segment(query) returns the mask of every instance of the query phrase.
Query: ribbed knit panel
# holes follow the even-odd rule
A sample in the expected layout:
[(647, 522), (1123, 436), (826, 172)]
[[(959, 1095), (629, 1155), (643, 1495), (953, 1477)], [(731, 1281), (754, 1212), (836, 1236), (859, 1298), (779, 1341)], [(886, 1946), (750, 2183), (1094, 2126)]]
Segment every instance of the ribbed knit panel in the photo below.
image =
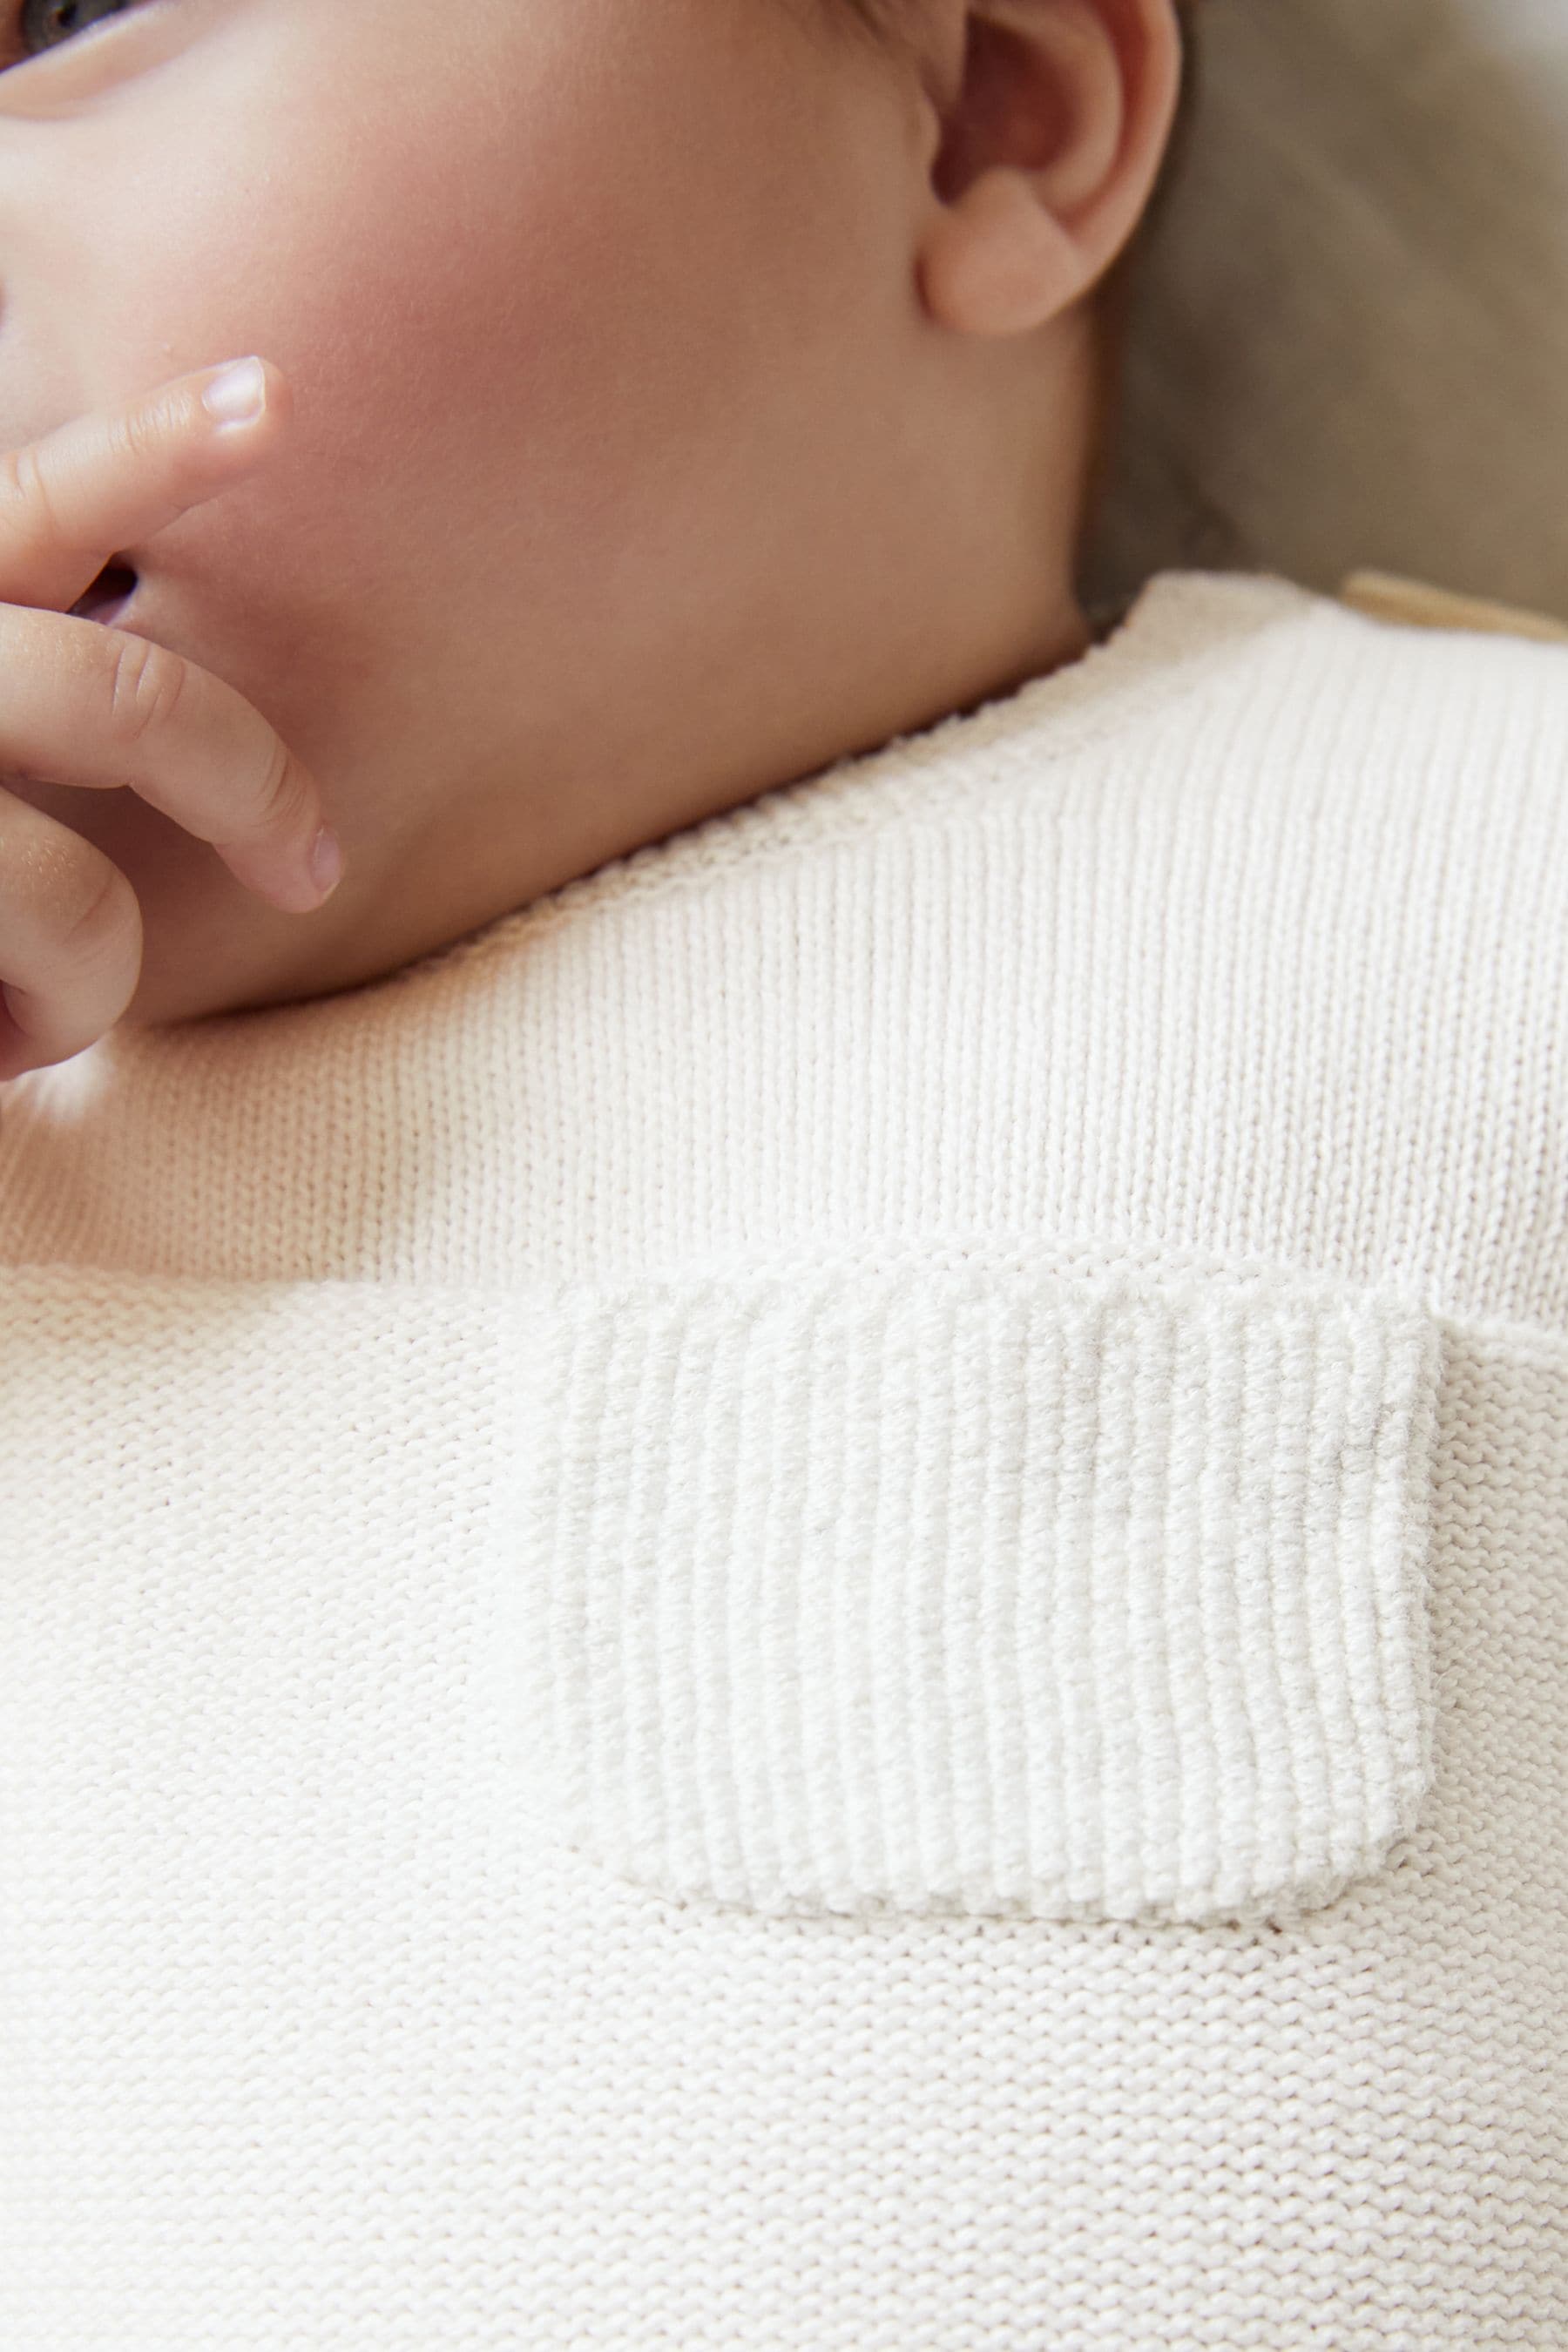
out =
[(537, 1467), (521, 1528), (524, 1721), (538, 1736), (540, 1794), (599, 1858), (667, 1888), (778, 1911), (900, 1909), (1130, 1920), (1257, 1919), (1329, 1901), (1411, 1829), (1433, 1770), (1426, 1568), (1440, 1345), (1432, 1318), (1395, 1299), (1291, 1281), (1057, 1280), (1045, 1269), (1032, 1278), (976, 1273), (721, 1276), (567, 1292), (540, 1338), (522, 1452)]

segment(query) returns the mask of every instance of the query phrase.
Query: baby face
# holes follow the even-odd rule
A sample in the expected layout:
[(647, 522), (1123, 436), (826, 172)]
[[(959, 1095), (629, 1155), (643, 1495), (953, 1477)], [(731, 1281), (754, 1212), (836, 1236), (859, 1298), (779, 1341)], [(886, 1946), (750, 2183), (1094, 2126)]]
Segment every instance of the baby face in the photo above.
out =
[[(908, 255), (922, 131), (876, 54), (825, 31), (806, 0), (3, 0), (0, 86), (0, 244), (5, 341), (0, 427), (9, 446), (187, 371), (257, 352), (289, 378), (295, 413), (285, 444), (258, 472), (128, 551), (141, 583), (121, 623), (214, 672), (252, 701), (315, 776), (347, 856), (344, 883), (317, 915), (290, 916), (242, 888), (212, 851), (133, 793), (28, 781), (14, 790), (101, 848), (132, 881), (143, 911), (144, 959), (133, 1024), (289, 1001), (379, 977), (596, 865), (889, 733), (902, 715), (857, 649), (855, 621), (928, 560), (897, 403), (931, 365)], [(898, 661), (923, 656), (912, 611)], [(948, 707), (938, 663), (930, 712)]]

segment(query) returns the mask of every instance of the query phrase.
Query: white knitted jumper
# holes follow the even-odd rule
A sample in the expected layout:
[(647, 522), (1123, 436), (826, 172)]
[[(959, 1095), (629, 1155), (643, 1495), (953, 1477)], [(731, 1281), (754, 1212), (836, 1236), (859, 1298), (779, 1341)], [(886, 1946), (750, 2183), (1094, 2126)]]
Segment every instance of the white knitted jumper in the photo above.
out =
[(1169, 577), (1082, 664), (641, 850), (378, 984), (311, 1003), (132, 1034), (0, 1089), (1, 2345), (21, 2352), (1481, 2352), (1568, 2346), (1568, 654), (1547, 646), (1386, 628), (1276, 583)]

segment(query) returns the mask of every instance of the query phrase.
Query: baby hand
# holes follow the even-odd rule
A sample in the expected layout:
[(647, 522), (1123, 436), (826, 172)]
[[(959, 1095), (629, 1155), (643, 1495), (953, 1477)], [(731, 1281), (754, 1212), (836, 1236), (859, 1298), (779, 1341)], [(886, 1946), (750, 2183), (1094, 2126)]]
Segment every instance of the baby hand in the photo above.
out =
[[(287, 379), (262, 363), (258, 413), (236, 422), (210, 414), (203, 396), (226, 370), (202, 369), (115, 409), (93, 413), (0, 457), (0, 774), (98, 789), (129, 788), (213, 846), (239, 880), (289, 912), (310, 912), (330, 894), (312, 877), (310, 858), (322, 826), (320, 788), (251, 703), (215, 676), (146, 638), (70, 613), (110, 559), (229, 487), (278, 446), (292, 411)], [(8, 792), (0, 793), (0, 1081), (74, 1056), (115, 1024), (136, 992), (142, 953), (142, 909), (131, 883), (99, 848)]]

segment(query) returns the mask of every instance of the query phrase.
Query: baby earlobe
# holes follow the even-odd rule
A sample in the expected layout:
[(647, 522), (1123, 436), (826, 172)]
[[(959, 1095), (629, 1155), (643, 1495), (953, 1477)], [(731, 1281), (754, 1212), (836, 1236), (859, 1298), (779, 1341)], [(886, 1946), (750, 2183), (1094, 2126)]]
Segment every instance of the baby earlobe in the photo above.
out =
[(961, 333), (1006, 337), (1033, 331), (1066, 310), (1086, 289), (1085, 262), (1076, 243), (1042, 200), (1026, 171), (998, 165), (981, 173), (935, 220), (921, 257), (921, 287), (927, 308), (938, 322)]

